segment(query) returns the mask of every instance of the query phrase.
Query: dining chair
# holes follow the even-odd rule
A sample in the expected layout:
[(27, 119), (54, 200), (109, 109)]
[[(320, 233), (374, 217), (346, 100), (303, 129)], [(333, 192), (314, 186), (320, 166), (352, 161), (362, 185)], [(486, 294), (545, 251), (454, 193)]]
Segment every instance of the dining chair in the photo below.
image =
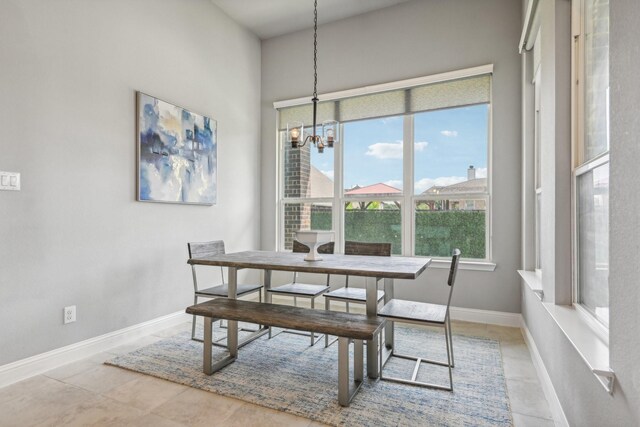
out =
[[(460, 257), (460, 250), (454, 248), (447, 283), (449, 287), (449, 293), (447, 304), (443, 305), (395, 299), (389, 300), (379, 312), (377, 316), (385, 318), (393, 329), (396, 322), (443, 327), (446, 342), (447, 362), (437, 361), (415, 356), (396, 353), (395, 343), (388, 358), (383, 362), (384, 349), (380, 351), (380, 379), (390, 381), (444, 390), (453, 391), (452, 370), (454, 366), (453, 347), (450, 317), (450, 305)], [(449, 375), (449, 386), (423, 382), (416, 380), (421, 363), (425, 363), (448, 367)], [(411, 379), (406, 379), (382, 376), (385, 364), (393, 357), (416, 361)], [(378, 341), (382, 342), (382, 333)]]
[[(366, 304), (366, 289), (360, 288), (349, 287), (349, 276), (347, 275), (345, 279), (345, 287), (328, 292), (323, 295), (325, 298), (325, 309), (330, 310), (330, 305), (331, 301), (340, 301), (345, 303), (346, 311), (350, 312), (349, 303)], [(345, 255), (376, 256), (382, 256), (391, 257), (391, 243), (376, 243), (349, 241), (345, 241)], [(384, 297), (384, 291), (377, 290), (377, 300), (378, 304)], [(329, 342), (328, 336), (325, 336), (325, 348), (336, 341)]]
[[(297, 306), (297, 298), (309, 298), (311, 309), (315, 308), (315, 298), (329, 291), (330, 275), (327, 274), (325, 285), (299, 283), (297, 280), (298, 272), (293, 272), (293, 282), (273, 288), (268, 289), (267, 292), (282, 296), (293, 296), (294, 306)], [(311, 248), (294, 239), (293, 243), (292, 252), (297, 253), (308, 253)], [(334, 254), (334, 242), (328, 242), (318, 247), (318, 253), (327, 254)], [(312, 332), (308, 334), (303, 332), (284, 330), (284, 332), (310, 336), (311, 346), (315, 345), (315, 334)], [(269, 338), (272, 338), (272, 331), (269, 327)]]
[[(191, 265), (194, 290), (194, 305), (198, 303), (199, 298), (213, 299), (222, 297), (229, 298), (228, 285), (229, 284), (225, 283), (223, 267), (220, 267), (221, 277), (221, 284), (210, 287), (200, 290), (195, 265)], [(221, 255), (225, 253), (224, 241), (218, 239), (217, 241), (199, 242), (188, 242), (189, 258), (199, 258), (209, 256)], [(262, 297), (261, 290), (263, 286), (259, 284), (237, 284), (237, 298), (258, 292), (259, 301), (262, 302)], [(192, 322), (192, 328), (191, 339), (202, 342), (203, 340), (195, 337), (196, 317), (194, 314)]]

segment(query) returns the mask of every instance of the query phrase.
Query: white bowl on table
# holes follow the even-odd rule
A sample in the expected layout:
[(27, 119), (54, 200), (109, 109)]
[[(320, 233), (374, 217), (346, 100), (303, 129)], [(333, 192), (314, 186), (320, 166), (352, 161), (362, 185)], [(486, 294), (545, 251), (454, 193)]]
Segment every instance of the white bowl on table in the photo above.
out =
[(334, 231), (312, 230), (300, 230), (296, 232), (296, 239), (303, 244), (309, 247), (310, 251), (304, 259), (306, 261), (318, 261), (323, 259), (317, 252), (318, 247), (329, 242), (334, 241)]

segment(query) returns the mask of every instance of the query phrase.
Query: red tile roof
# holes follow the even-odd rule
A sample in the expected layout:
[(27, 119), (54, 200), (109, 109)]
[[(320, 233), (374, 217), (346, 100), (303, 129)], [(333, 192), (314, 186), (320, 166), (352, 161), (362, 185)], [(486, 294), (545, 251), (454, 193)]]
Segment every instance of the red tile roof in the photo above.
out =
[(402, 191), (394, 187), (387, 185), (383, 183), (377, 183), (369, 186), (354, 188), (345, 192), (344, 195), (369, 195), (374, 194), (378, 195), (383, 194), (395, 194), (402, 193)]

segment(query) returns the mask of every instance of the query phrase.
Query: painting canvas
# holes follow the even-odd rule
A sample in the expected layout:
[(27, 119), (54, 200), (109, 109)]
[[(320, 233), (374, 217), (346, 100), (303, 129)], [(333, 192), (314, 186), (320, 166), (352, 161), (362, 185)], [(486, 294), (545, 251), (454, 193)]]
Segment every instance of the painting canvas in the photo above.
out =
[(143, 201), (211, 205), (216, 203), (217, 189), (217, 150), (216, 121), (143, 93), (138, 92), (138, 192), (138, 200)]

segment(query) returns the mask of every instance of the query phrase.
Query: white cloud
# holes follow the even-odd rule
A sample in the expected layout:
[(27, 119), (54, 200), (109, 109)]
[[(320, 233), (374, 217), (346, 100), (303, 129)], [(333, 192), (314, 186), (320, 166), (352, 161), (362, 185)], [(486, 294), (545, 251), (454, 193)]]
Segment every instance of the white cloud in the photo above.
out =
[(390, 181), (385, 181), (384, 184), (385, 184), (398, 189), (402, 189), (403, 188), (403, 184), (402, 180), (388, 180)]
[(421, 193), (435, 185), (436, 186), (446, 186), (455, 184), (461, 182), (466, 181), (466, 177), (456, 176), (451, 176), (447, 177), (429, 178), (425, 178), (418, 180), (415, 184), (415, 190), (417, 194)]
[(424, 141), (420, 141), (422, 142), (416, 142), (414, 145), (414, 149), (416, 152), (419, 151), (424, 151), (424, 149), (428, 146), (428, 142)]
[[(376, 143), (368, 146), (368, 151), (364, 154), (380, 159), (402, 159), (403, 151), (403, 141), (399, 140), (390, 143), (386, 142)], [(415, 151), (423, 151), (428, 145), (428, 141), (415, 142)]]
[(476, 168), (476, 178), (486, 178), (487, 176), (487, 169), (486, 167), (484, 168)]
[(457, 131), (453, 130), (444, 130), (440, 132), (443, 135), (447, 137), (457, 137), (458, 133)]
[(321, 174), (322, 173), (329, 178), (329, 179), (334, 180), (334, 170), (326, 170), (328, 171), (321, 170)]
[(368, 146), (368, 150), (366, 153), (366, 155), (375, 157), (379, 159), (401, 159), (403, 150), (402, 149), (402, 141), (397, 141), (393, 143), (376, 143)]

